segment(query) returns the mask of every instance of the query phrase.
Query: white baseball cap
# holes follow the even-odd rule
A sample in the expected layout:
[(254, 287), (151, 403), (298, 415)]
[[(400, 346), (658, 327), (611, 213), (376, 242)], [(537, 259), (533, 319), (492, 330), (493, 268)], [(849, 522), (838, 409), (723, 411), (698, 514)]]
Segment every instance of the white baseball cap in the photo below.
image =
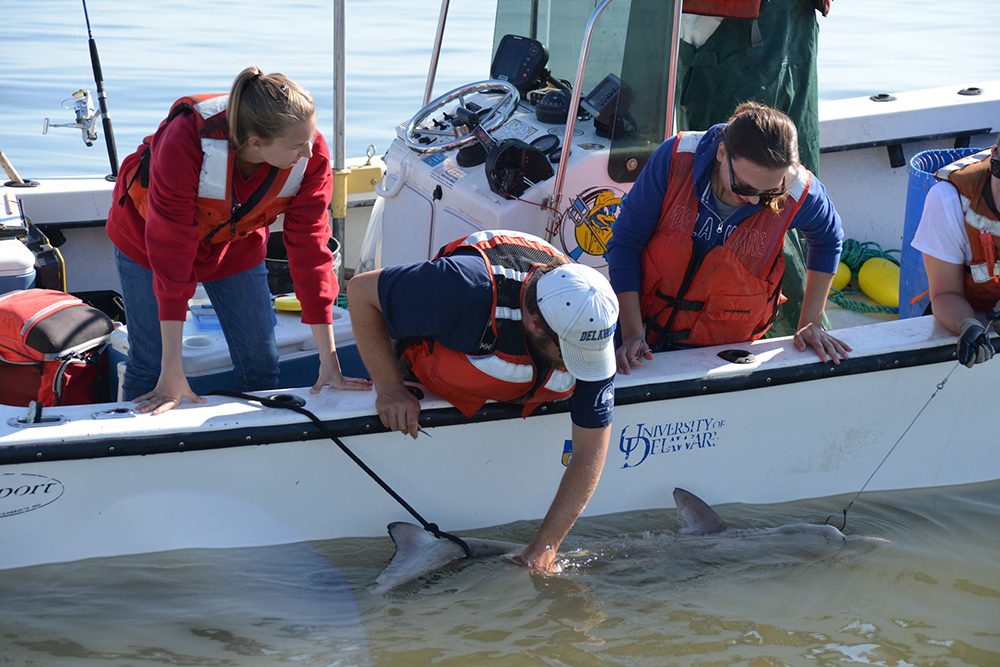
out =
[(616, 368), (614, 338), (619, 310), (617, 297), (607, 279), (595, 269), (582, 264), (570, 263), (561, 266), (543, 275), (537, 283), (537, 300), (539, 309), (545, 321), (558, 336), (562, 360), (570, 374), (582, 381), (601, 381), (614, 375)]

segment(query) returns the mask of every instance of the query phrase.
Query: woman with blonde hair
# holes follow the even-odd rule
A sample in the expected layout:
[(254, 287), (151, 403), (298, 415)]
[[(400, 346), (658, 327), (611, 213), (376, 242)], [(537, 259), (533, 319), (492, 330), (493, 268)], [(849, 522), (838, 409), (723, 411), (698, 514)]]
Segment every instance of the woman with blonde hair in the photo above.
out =
[(181, 345), (187, 305), (198, 283), (202, 283), (215, 309), (230, 350), (237, 386), (244, 390), (275, 389), (278, 381), (278, 354), (273, 332), (274, 318), (264, 262), (270, 224), (283, 213), (283, 234), (295, 289), (302, 306), (302, 321), (310, 326), (319, 351), (320, 367), (313, 393), (325, 386), (342, 389), (369, 389), (368, 381), (343, 377), (338, 363), (332, 325), (332, 305), (338, 293), (329, 241), (327, 211), (333, 190), (328, 147), (316, 128), (314, 103), (310, 94), (282, 73), (265, 74), (257, 67), (247, 67), (236, 77), (229, 94), (195, 94), (176, 100), (162, 124), (122, 164), (106, 229), (114, 246), (127, 320), (129, 352), (123, 387), (124, 398), (138, 401), (140, 412), (161, 413), (184, 401), (200, 402), (183, 373)]
[(821, 359), (839, 363), (851, 348), (820, 326), (827, 296), (839, 259), (843, 235), (840, 219), (821, 182), (798, 161), (796, 126), (783, 112), (751, 101), (740, 105), (727, 123), (716, 125), (704, 132), (682, 132), (668, 139), (653, 153), (624, 202), (606, 252), (611, 282), (619, 298), (621, 343), (618, 349), (618, 369), (625, 374), (657, 351), (741, 342), (762, 337), (774, 320), (782, 298), (780, 290), (784, 269), (782, 250), (786, 230), (801, 229), (809, 244), (806, 287), (794, 345), (801, 351), (810, 346)]

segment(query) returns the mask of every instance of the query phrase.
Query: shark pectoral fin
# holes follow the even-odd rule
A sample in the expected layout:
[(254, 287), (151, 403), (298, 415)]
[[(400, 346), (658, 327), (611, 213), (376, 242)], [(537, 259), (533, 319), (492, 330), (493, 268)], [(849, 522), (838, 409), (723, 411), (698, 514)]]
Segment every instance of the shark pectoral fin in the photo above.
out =
[(674, 489), (673, 494), (681, 527), (680, 534), (704, 535), (724, 532), (727, 526), (714, 510), (698, 497), (687, 491), (678, 487)]

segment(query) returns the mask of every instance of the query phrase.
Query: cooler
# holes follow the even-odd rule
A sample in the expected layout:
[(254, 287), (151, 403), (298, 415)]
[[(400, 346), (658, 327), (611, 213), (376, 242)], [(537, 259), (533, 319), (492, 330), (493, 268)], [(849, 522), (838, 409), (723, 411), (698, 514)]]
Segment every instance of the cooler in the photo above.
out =
[[(196, 310), (193, 303), (184, 327), (183, 346), (183, 363), (190, 386), (198, 395), (217, 390), (237, 390), (227, 343), (217, 321), (204, 315), (193, 317), (191, 313)], [(300, 321), (301, 313), (276, 312), (275, 336), (279, 354), (279, 388), (311, 386), (317, 380), (319, 361), (310, 327)], [(335, 337), (339, 359), (343, 373), (348, 376), (363, 377), (368, 376), (354, 344), (348, 311), (335, 306), (333, 310)], [(111, 386), (111, 400), (121, 400), (120, 389), (128, 353), (127, 326), (121, 326), (112, 334), (109, 355)]]
[(0, 295), (11, 291), (28, 289), (34, 286), (35, 280), (35, 271), (34, 267), (35, 257), (31, 250), (16, 238), (0, 239)]

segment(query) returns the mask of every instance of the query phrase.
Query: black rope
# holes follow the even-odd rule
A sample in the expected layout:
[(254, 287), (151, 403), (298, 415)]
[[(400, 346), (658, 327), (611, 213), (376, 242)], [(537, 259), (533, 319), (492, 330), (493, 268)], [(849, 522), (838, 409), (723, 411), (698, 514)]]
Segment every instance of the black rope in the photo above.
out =
[(285, 409), (298, 413), (308, 418), (317, 428), (321, 433), (332, 441), (353, 461), (420, 523), (422, 527), (436, 537), (448, 539), (458, 545), (464, 552), (466, 557), (472, 557), (472, 552), (467, 543), (459, 537), (441, 530), (436, 523), (428, 522), (410, 505), (356, 455), (335, 435), (328, 428), (315, 414), (303, 407), (287, 402), (233, 391), (219, 390), (207, 394), (235, 398), (258, 403), (266, 407)]

